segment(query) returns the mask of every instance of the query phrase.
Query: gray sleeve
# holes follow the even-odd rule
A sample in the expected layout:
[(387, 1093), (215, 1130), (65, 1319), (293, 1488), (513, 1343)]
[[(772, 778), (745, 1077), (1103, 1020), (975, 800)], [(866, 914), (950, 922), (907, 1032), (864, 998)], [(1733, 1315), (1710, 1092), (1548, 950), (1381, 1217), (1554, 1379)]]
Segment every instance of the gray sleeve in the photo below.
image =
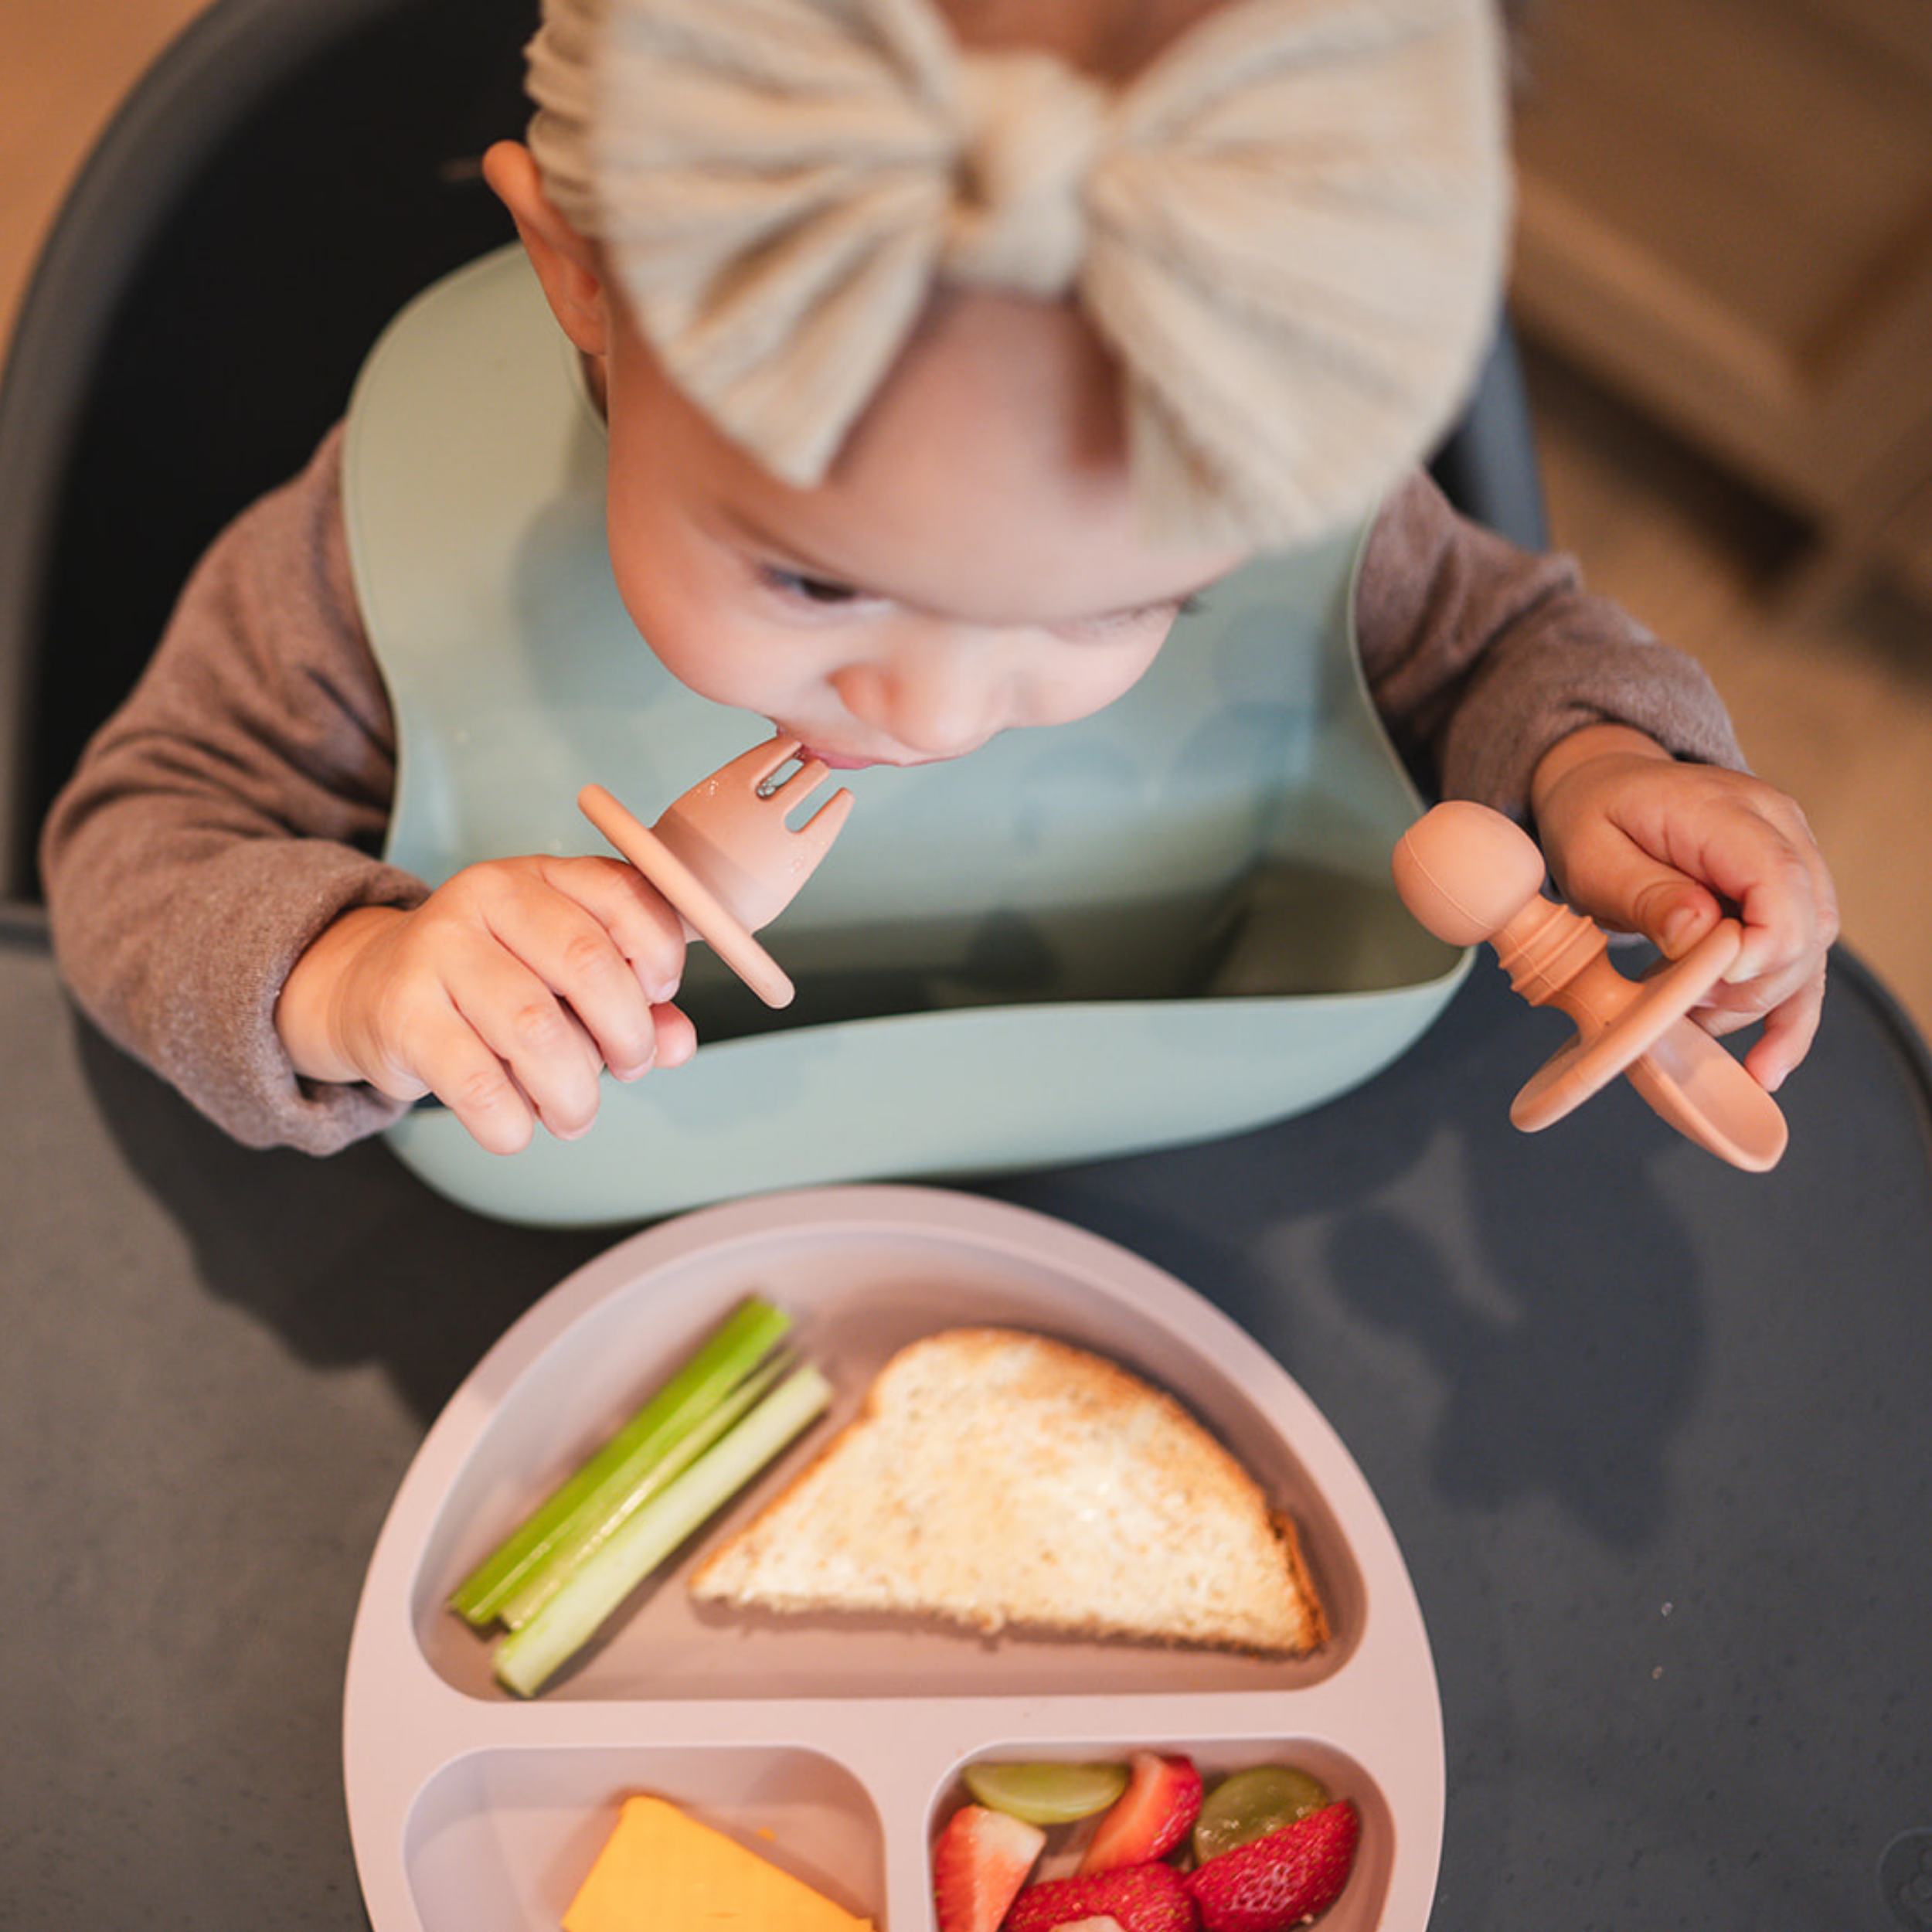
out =
[(1526, 553), (1456, 514), (1427, 477), (1417, 472), (1385, 505), (1368, 541), (1358, 585), (1355, 614), (1363, 668), (1379, 711), (1420, 783), (1434, 794), (1473, 798), (1526, 821), (1531, 777), (1542, 756), (1561, 739), (1590, 724), (1614, 722), (1644, 730), (1679, 759), (1742, 769), (1745, 764), (1723, 705), (1702, 669), (1682, 652), (1663, 644), (1614, 604), (1585, 591), (1570, 558)]
[(297, 1079), (274, 1029), (274, 1007), (289, 968), (315, 937), (345, 910), (365, 904), (413, 905), (427, 895), (422, 883), (379, 860), (395, 781), (393, 725), (382, 682), (355, 613), (341, 512), (339, 430), (299, 478), (247, 511), (213, 546), (187, 586), (155, 655), (132, 695), (90, 742), (43, 828), (41, 857), (56, 957), (75, 999), (110, 1037), (159, 1073), (240, 1141), (326, 1153), (385, 1126), (400, 1109), (366, 1087), (312, 1084)]

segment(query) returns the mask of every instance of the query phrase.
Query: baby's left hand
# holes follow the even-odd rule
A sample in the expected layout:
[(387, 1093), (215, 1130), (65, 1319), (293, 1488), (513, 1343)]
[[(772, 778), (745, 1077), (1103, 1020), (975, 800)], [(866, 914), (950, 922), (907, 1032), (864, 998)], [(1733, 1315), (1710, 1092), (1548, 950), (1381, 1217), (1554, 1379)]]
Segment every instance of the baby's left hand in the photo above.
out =
[(1832, 880), (1801, 811), (1791, 798), (1747, 774), (1677, 761), (1641, 733), (1610, 725), (1587, 727), (1556, 745), (1538, 766), (1532, 791), (1536, 831), (1556, 888), (1574, 907), (1611, 929), (1642, 934), (1671, 959), (1682, 956), (1726, 915), (1742, 920), (1745, 938), (1737, 960), (1696, 1015), (1715, 1035), (1764, 1022), (1743, 1063), (1767, 1090), (1774, 1091), (1808, 1053), (1820, 1021), (1828, 950), (1839, 931)]

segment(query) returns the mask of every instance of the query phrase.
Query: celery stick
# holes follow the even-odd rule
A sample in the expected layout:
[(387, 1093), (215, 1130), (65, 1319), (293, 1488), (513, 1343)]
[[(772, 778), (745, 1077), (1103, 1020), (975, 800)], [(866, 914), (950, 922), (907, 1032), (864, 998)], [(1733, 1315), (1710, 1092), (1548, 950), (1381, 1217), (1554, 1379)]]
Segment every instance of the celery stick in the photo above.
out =
[(493, 1666), (498, 1680), (518, 1696), (532, 1696), (585, 1644), (641, 1581), (781, 1452), (830, 1403), (831, 1387), (817, 1367), (808, 1363), (796, 1369), (719, 1442), (635, 1513), (574, 1573), (544, 1608), (499, 1644)]
[(753, 1295), (738, 1305), (635, 1413), (465, 1578), (450, 1598), (451, 1607), (478, 1628), (493, 1622), (505, 1601), (539, 1573), (557, 1547), (578, 1507), (619, 1469), (645, 1469), (667, 1451), (758, 1364), (791, 1325), (791, 1317), (760, 1297)]
[(660, 1458), (635, 1470), (628, 1464), (614, 1471), (560, 1527), (548, 1562), (501, 1606), (498, 1620), (509, 1629), (518, 1628), (550, 1600), (566, 1579), (631, 1515), (735, 1425), (796, 1363), (796, 1357), (784, 1352), (746, 1378)]

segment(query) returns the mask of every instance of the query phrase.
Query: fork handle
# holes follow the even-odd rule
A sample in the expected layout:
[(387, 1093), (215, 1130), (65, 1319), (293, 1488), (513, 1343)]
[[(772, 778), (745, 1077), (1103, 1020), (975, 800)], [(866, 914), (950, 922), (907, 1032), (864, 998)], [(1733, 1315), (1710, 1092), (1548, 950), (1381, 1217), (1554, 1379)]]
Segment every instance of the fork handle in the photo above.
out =
[(767, 1005), (778, 1009), (791, 1004), (796, 994), (793, 982), (752, 934), (692, 870), (612, 794), (600, 785), (590, 784), (580, 791), (577, 802), (583, 814), (625, 859), (646, 876), (689, 926)]

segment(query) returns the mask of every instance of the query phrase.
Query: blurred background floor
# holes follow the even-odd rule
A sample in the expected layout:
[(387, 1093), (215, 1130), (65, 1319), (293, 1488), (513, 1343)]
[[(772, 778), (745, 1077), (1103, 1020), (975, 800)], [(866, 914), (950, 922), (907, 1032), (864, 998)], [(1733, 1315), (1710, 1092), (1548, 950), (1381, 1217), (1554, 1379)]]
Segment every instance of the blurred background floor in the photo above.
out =
[[(1564, 364), (1531, 346), (1528, 359), (1555, 542), (1579, 556), (1592, 582), (1706, 663), (1731, 706), (1756, 767), (1804, 804), (1839, 880), (1847, 937), (1886, 979), (1923, 1029), (1932, 1032), (1932, 616), (1879, 580), (1855, 584), (1815, 611), (1792, 607), (1782, 594), (1800, 533), (1743, 488)], [(36, 252), (66, 185), (121, 95), (200, 0), (94, 0), (62, 9), (0, 1), (0, 337), (9, 328)]]

